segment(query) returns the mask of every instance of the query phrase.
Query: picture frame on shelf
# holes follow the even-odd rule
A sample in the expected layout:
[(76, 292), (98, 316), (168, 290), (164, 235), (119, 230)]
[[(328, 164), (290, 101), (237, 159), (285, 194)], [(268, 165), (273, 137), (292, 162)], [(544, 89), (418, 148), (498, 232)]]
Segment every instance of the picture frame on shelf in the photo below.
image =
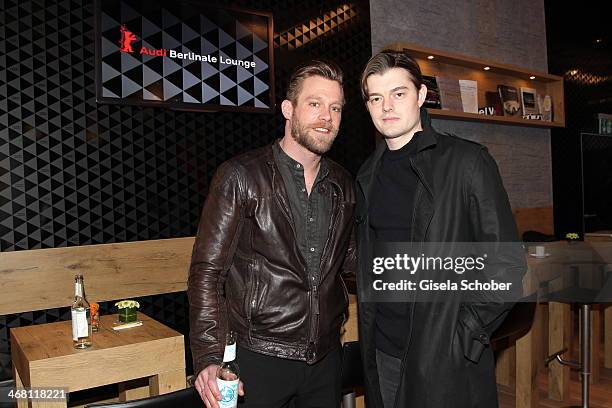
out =
[(535, 115), (540, 113), (538, 108), (537, 97), (537, 93), (535, 89), (526, 87), (520, 87), (521, 102), (521, 106), (523, 111), (523, 115)]

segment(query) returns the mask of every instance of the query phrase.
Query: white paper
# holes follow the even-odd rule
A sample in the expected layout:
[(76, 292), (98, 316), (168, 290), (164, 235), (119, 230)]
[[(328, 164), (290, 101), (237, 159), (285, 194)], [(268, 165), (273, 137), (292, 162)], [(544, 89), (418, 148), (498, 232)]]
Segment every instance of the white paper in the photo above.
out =
[(474, 113), (478, 113), (477, 83), (477, 81), (471, 80), (466, 80), (460, 79), (459, 82), (462, 104), (464, 112)]

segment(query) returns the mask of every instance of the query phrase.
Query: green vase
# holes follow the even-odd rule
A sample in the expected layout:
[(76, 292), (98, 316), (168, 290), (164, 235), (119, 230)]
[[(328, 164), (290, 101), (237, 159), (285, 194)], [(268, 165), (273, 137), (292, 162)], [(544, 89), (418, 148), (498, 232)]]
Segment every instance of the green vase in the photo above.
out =
[(126, 323), (131, 322), (135, 322), (137, 319), (137, 308), (135, 307), (129, 307), (127, 308), (122, 308), (117, 310), (119, 310), (118, 317), (120, 322), (124, 322)]

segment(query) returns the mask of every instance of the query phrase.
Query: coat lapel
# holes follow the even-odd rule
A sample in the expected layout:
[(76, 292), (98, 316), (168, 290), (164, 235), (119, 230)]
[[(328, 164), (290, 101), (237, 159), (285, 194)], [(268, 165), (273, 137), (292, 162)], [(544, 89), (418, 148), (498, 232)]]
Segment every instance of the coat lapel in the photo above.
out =
[(424, 242), (427, 237), (427, 231), (433, 217), (435, 208), (434, 201), (434, 187), (433, 176), (434, 172), (432, 158), (434, 151), (433, 147), (437, 144), (437, 139), (428, 122), (423, 124), (424, 130), (420, 136), (418, 151), (416, 155), (410, 158), (411, 167), (415, 172), (419, 180), (419, 184), (417, 188), (414, 207), (412, 230), (412, 242)]
[(386, 143), (382, 140), (377, 143), (375, 151), (365, 164), (362, 166), (361, 170), (357, 176), (357, 184), (364, 199), (364, 205), (357, 214), (359, 216), (365, 216), (370, 204), (370, 195), (374, 177), (382, 156), (386, 148)]

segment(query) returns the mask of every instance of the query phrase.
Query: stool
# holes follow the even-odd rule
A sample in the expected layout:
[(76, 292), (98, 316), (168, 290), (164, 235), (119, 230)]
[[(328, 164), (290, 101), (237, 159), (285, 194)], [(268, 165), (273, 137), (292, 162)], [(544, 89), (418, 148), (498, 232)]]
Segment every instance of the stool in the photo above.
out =
[(590, 362), (591, 354), (591, 319), (590, 312), (599, 292), (595, 290), (576, 287), (572, 287), (551, 293), (546, 299), (550, 302), (567, 303), (578, 304), (580, 309), (581, 329), (580, 337), (581, 341), (580, 351), (581, 359), (581, 363), (573, 361), (566, 360), (561, 357), (567, 351), (567, 347), (548, 356), (545, 362), (547, 367), (554, 359), (561, 364), (576, 369), (580, 370), (581, 384), (582, 405), (573, 407), (581, 408), (589, 408), (589, 402), (591, 366)]

